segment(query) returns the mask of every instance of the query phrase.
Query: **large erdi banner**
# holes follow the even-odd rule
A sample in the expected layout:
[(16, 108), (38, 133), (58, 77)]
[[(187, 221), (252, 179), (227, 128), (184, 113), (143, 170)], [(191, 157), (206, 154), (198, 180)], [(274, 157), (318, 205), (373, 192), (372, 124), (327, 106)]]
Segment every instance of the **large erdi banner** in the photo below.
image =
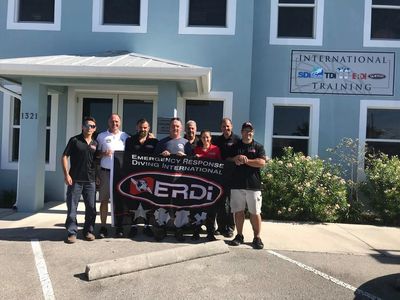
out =
[(158, 223), (158, 225), (181, 226), (200, 223), (205, 220), (207, 211), (218, 203), (223, 197), (233, 169), (233, 163), (224, 161), (173, 156), (166, 157), (151, 155), (145, 155), (121, 151), (115, 151), (114, 156), (114, 164), (112, 176), (112, 207), (113, 225), (125, 225), (134, 223), (139, 219), (149, 219), (151, 223)]

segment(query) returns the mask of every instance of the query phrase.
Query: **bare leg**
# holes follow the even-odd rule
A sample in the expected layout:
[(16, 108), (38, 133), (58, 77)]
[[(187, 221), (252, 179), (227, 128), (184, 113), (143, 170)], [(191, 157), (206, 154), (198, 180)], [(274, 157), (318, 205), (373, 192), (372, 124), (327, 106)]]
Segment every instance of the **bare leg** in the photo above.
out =
[(240, 211), (235, 213), (234, 212), (235, 221), (237, 232), (238, 234), (242, 235), (243, 233), (243, 226), (245, 218), (245, 214), (244, 211)]
[(107, 221), (108, 209), (108, 200), (104, 200), (106, 201), (101, 201), (100, 208), (100, 216), (101, 224), (102, 226), (106, 226)]
[(261, 219), (261, 215), (259, 214), (250, 214), (250, 222), (251, 222), (254, 234), (254, 237), (260, 237), (261, 225), (262, 221)]

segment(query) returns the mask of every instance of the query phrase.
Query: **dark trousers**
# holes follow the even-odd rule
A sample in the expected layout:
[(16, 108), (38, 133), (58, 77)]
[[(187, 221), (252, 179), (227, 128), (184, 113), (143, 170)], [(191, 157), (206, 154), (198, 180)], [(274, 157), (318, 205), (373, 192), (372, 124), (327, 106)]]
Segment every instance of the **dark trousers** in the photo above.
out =
[(84, 235), (89, 232), (93, 233), (95, 223), (96, 215), (95, 196), (96, 191), (95, 182), (75, 182), (70, 186), (68, 186), (67, 191), (67, 200), (66, 200), (68, 212), (67, 213), (67, 217), (65, 222), (65, 226), (68, 232), (68, 235), (77, 235), (78, 230), (77, 217), (77, 211), (78, 205), (81, 195), (83, 196), (85, 207), (85, 220), (83, 230)]
[(223, 232), (232, 231), (235, 229), (235, 225), (233, 215), (230, 210), (230, 191), (229, 191), (225, 194), (224, 198), (219, 201), (219, 203), (216, 208), (217, 214), (217, 220), (218, 230), (223, 233)]

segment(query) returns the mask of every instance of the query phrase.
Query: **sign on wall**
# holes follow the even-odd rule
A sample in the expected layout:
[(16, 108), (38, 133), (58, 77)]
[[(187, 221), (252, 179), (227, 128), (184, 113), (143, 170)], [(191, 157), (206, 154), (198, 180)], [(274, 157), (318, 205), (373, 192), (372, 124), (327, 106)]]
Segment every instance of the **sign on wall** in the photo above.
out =
[(290, 92), (295, 93), (330, 94), (361, 95), (380, 95), (393, 96), (394, 92), (394, 76), (395, 56), (394, 52), (363, 52), (331, 51), (321, 52), (301, 50), (292, 50), (291, 57), (291, 69)]

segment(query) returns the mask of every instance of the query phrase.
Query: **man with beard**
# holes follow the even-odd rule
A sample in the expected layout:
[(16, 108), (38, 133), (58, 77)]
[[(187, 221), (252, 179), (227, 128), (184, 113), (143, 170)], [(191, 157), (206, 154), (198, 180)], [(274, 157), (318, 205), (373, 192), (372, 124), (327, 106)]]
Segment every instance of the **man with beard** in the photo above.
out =
[[(137, 121), (136, 125), (136, 129), (137, 133), (126, 140), (125, 147), (125, 151), (132, 152), (139, 154), (153, 154), (158, 141), (153, 135), (150, 131), (150, 127), (149, 123), (146, 119), (142, 118)], [(149, 205), (144, 202), (140, 202), (137, 207), (132, 218), (132, 223), (129, 235), (132, 239), (138, 232), (137, 227), (138, 216), (144, 219), (145, 227), (143, 232), (148, 236), (152, 236), (152, 231), (149, 225), (149, 219), (154, 212)]]
[(196, 135), (197, 129), (197, 125), (195, 121), (194, 120), (190, 120), (186, 122), (185, 129), (185, 133), (184, 138), (187, 139), (191, 146), (193, 151), (198, 146), (200, 141), (198, 137)]

